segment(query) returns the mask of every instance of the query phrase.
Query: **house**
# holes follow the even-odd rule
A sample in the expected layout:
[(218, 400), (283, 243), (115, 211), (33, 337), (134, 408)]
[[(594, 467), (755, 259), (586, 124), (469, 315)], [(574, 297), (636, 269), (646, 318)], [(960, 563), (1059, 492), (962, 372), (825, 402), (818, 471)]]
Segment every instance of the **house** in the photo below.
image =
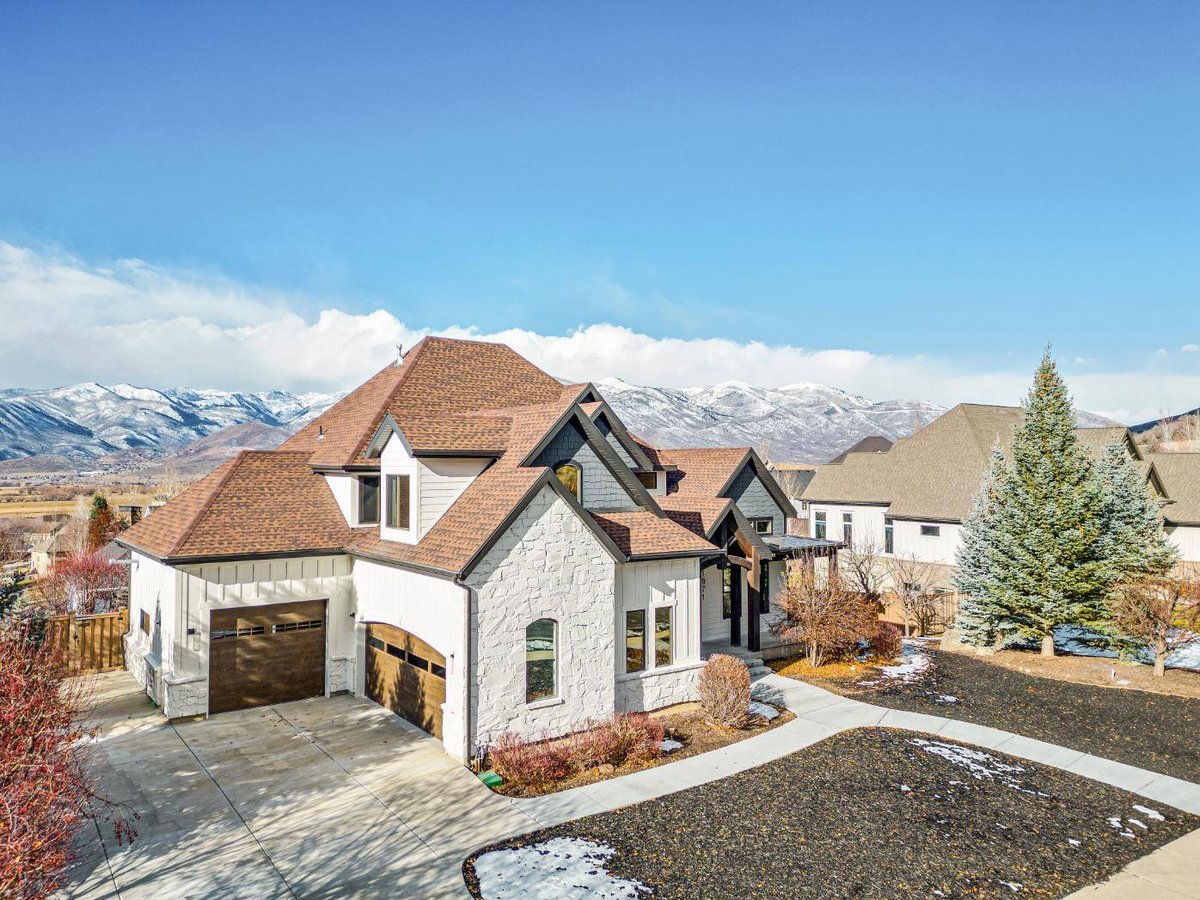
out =
[[(969, 513), (989, 463), (991, 449), (997, 442), (1006, 449), (1021, 418), (1020, 408), (961, 403), (913, 435), (898, 441), (885, 453), (850, 453), (839, 463), (821, 466), (801, 497), (810, 505), (809, 529), (815, 537), (839, 540), (848, 548), (873, 547), (887, 557), (911, 558), (926, 563), (936, 588), (951, 587), (962, 522)], [(1083, 445), (1096, 454), (1113, 441), (1122, 444), (1144, 472), (1150, 489), (1167, 501), (1163, 511), (1165, 528), (1186, 561), (1200, 561), (1200, 467), (1197, 454), (1155, 454), (1145, 457), (1124, 426), (1075, 429)]]
[(632, 435), (592, 384), (563, 385), (504, 345), (429, 337), (350, 393), (274, 451), (244, 451), (120, 535), (133, 559), (127, 665), (168, 717), (187, 717), (345, 691), (372, 698), (441, 740), (448, 753), (465, 761), (505, 731), (531, 738), (564, 734), (617, 711), (646, 710), (694, 699), (707, 636), (752, 645), (761, 633), (759, 582), (788, 560), (835, 552), (832, 541), (790, 546), (783, 521), (793, 511), (753, 450), (663, 451)]

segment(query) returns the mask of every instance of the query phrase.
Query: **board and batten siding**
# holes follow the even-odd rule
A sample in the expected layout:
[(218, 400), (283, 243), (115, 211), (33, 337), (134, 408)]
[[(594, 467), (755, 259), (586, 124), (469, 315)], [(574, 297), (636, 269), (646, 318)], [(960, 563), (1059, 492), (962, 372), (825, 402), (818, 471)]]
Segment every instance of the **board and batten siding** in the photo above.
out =
[[(161, 672), (170, 672), (179, 656), (175, 644), (178, 631), (177, 611), (180, 574), (178, 570), (132, 550), (129, 622), (129, 630), (125, 638), (126, 667), (132, 674), (136, 682), (165, 708), (164, 698), (159, 696), (161, 687), (157, 680)], [(150, 634), (143, 632), (141, 626), (142, 612), (147, 614), (150, 624)]]
[[(701, 661), (700, 642), (700, 580), (699, 559), (685, 558), (626, 563), (617, 567), (615, 590), (616, 676), (615, 710), (623, 712), (651, 710), (678, 703), (694, 700)], [(645, 610), (645, 649), (646, 671), (633, 673), (625, 673), (624, 614), (631, 610)], [(665, 606), (672, 609), (673, 662), (661, 667), (655, 665), (654, 628), (654, 611)]]
[(1166, 529), (1168, 539), (1179, 549), (1181, 562), (1196, 564), (1200, 563), (1200, 526), (1170, 525)]
[(422, 535), (428, 532), (488, 464), (488, 459), (432, 459), (422, 462), (419, 472), (420, 530)]
[(572, 419), (564, 425), (534, 461), (533, 466), (553, 467), (563, 462), (571, 462), (579, 466), (582, 472), (582, 504), (586, 509), (616, 511), (631, 511), (639, 508), (627, 490), (598, 455), (578, 422)]

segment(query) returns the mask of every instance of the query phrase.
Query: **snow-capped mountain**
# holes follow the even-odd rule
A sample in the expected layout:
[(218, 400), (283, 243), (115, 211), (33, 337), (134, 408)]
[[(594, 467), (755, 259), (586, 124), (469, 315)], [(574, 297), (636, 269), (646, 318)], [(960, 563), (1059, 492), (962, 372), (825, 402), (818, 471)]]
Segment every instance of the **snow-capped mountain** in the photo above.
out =
[(56, 389), (32, 391), (10, 389), (0, 392), (0, 461), (39, 455), (91, 458), (127, 451), (142, 451), (152, 456), (170, 452), (230, 426), (251, 422), (294, 430), (332, 404), (341, 394), (292, 394), (281, 390), (255, 393), (184, 389), (155, 390), (126, 384), (106, 386), (92, 382)]
[(734, 381), (703, 388), (669, 389), (636, 386), (615, 378), (597, 382), (597, 387), (632, 432), (662, 447), (752, 445), (775, 461), (822, 463), (868, 435), (883, 435), (894, 440), (931, 421), (946, 410), (939, 405), (919, 400), (873, 401), (834, 387), (804, 382), (779, 388), (764, 388)]
[[(335, 402), (342, 394), (293, 394), (287, 391), (239, 392), (177, 388), (158, 390), (123, 384), (86, 383), (52, 390), (0, 389), (0, 461), (42, 457), (81, 461), (114, 456), (118, 468), (126, 456), (144, 461), (182, 454), (193, 468), (204, 460), (217, 460), (243, 446), (273, 446)], [(871, 434), (895, 439), (927, 424), (946, 410), (942, 406), (919, 400), (874, 401), (830, 386), (802, 382), (780, 388), (764, 388), (734, 381), (701, 388), (673, 389), (637, 386), (614, 378), (595, 383), (631, 431), (662, 447), (751, 445), (774, 461), (822, 463)], [(1080, 412), (1080, 424), (1113, 424), (1100, 417)], [(262, 428), (235, 429), (224, 436), (218, 432), (251, 423)]]

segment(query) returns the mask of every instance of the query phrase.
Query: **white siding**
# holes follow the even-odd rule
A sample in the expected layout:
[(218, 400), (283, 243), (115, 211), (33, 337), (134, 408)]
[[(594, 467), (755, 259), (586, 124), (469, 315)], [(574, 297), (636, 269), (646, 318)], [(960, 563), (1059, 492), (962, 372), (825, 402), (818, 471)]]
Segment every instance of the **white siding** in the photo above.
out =
[(460, 759), (467, 758), (469, 747), (465, 709), (466, 683), (464, 662), (467, 590), (452, 581), (365, 560), (355, 560), (353, 570), (353, 581), (357, 603), (357, 629), (354, 652), (356, 661), (355, 692), (365, 693), (365, 631), (367, 623), (378, 622), (396, 626), (416, 635), (439, 651), (447, 660), (447, 699), (443, 707), (443, 743), (448, 753)]
[(843, 517), (847, 515), (851, 516), (853, 541), (855, 546), (862, 547), (873, 544), (882, 552), (884, 544), (884, 528), (885, 506), (835, 505), (812, 503), (810, 507), (810, 535), (816, 537), (816, 512), (825, 512), (827, 526), (826, 539), (841, 542), (843, 538)]
[(357, 525), (357, 481), (353, 476), (328, 474), (324, 476), (331, 491), (347, 523), (352, 526)]
[[(131, 571), (129, 629), (125, 640), (126, 666), (139, 684), (162, 704), (161, 687), (157, 678), (164, 673), (170, 673), (179, 655), (174, 644), (179, 631), (177, 598), (179, 587), (179, 574), (177, 570), (133, 550), (131, 554)], [(150, 635), (143, 633), (140, 626), (142, 610), (148, 614), (151, 625)]]
[[(956, 554), (961, 542), (961, 527), (958, 523), (936, 522), (925, 522), (897, 519), (894, 523), (895, 556), (913, 556), (922, 561), (954, 566)], [(938, 528), (939, 534), (935, 536), (921, 535), (922, 526)]]
[[(729, 640), (730, 632), (730, 621), (722, 617), (722, 570), (713, 565), (702, 570), (701, 575), (701, 616), (702, 640), (709, 641)], [(740, 568), (735, 567), (735, 572), (742, 572)]]
[(420, 490), (420, 532), (422, 536), (429, 530), (487, 465), (488, 460), (478, 459), (438, 459), (425, 461), (419, 466)]
[[(695, 683), (700, 663), (700, 582), (699, 561), (693, 558), (629, 563), (617, 567), (615, 632), (617, 639), (615, 662), (617, 681), (616, 708), (621, 711), (646, 710), (695, 699)], [(623, 644), (625, 611), (646, 610), (646, 672), (626, 674), (624, 669), (625, 649)], [(664, 607), (673, 608), (672, 632), (674, 659), (672, 665), (656, 668), (654, 659), (653, 628), (655, 610)]]
[(1200, 562), (1200, 527), (1192, 526), (1168, 526), (1167, 535), (1170, 541), (1181, 551), (1181, 561), (1195, 564)]

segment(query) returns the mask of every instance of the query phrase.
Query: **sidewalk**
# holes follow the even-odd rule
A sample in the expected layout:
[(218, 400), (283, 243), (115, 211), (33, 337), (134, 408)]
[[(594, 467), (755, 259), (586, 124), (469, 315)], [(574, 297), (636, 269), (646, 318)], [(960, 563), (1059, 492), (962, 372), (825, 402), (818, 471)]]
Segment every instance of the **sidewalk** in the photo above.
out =
[(519, 810), (547, 827), (583, 816), (604, 812), (717, 780), (800, 750), (845, 730), (863, 727), (889, 727), (924, 732), (974, 744), (1087, 777), (1200, 816), (1200, 785), (1004, 731), (942, 717), (895, 710), (845, 698), (808, 683), (773, 674), (754, 683), (754, 697), (788, 707), (798, 718), (769, 732), (714, 751), (617, 778), (537, 798), (510, 800)]

